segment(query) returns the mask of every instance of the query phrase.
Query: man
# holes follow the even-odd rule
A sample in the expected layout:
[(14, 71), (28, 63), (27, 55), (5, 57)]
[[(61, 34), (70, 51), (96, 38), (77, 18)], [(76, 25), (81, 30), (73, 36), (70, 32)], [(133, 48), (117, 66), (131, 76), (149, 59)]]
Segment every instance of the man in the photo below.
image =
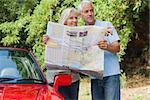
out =
[[(93, 77), (91, 79), (91, 86), (92, 100), (120, 100), (120, 68), (118, 60), (117, 53), (118, 52), (120, 51), (119, 37), (116, 30), (113, 28), (112, 29), (112, 35), (106, 36), (105, 36), (103, 41), (99, 41), (99, 45), (98, 43), (99, 48), (104, 50), (104, 71), (103, 80), (97, 79)], [(92, 2), (88, 1), (89, 0), (85, 0), (81, 2), (78, 9), (81, 14), (81, 16), (85, 22), (85, 25), (94, 25), (102, 27), (113, 27), (112, 24), (109, 22), (104, 21), (96, 20), (94, 16), (94, 8)]]

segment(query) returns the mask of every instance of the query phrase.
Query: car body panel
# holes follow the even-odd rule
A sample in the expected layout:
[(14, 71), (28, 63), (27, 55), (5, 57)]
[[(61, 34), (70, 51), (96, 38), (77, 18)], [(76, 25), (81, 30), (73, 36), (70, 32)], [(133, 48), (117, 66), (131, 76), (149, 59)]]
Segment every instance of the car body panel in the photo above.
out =
[(19, 100), (17, 99), (21, 100), (20, 99), (28, 100), (31, 99), (29, 100), (34, 100), (37, 96), (39, 91), (42, 87), (41, 85), (37, 84), (38, 85), (34, 84), (35, 85), (29, 84), (0, 84), (1, 90), (3, 87), (3, 90), (1, 92), (4, 94), (2, 95), (1, 93), (1, 100), (6, 99)]

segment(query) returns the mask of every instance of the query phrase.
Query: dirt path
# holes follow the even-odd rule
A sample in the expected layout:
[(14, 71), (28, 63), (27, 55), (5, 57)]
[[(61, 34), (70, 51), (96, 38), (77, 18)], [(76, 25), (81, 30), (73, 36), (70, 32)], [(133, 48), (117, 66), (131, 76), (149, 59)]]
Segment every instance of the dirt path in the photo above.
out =
[[(134, 88), (127, 88), (121, 89), (121, 100), (150, 100), (150, 84), (142, 87)], [(90, 86), (90, 82), (89, 79), (83, 79), (82, 81), (81, 79), (79, 94), (79, 100), (91, 100)]]
[(150, 85), (141, 87), (135, 88), (133, 88), (121, 89), (121, 100), (150, 100)]

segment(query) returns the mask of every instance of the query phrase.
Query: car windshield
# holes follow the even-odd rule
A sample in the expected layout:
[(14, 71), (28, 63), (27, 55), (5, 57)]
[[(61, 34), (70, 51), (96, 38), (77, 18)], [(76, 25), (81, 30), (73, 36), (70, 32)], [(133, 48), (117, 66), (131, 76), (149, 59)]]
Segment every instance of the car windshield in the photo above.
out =
[(14, 50), (8, 49), (0, 49), (0, 83), (28, 83), (26, 84), (31, 83), (45, 83), (44, 77), (43, 76), (38, 65), (30, 53), (27, 52), (22, 50), (16, 50), (12, 49)]

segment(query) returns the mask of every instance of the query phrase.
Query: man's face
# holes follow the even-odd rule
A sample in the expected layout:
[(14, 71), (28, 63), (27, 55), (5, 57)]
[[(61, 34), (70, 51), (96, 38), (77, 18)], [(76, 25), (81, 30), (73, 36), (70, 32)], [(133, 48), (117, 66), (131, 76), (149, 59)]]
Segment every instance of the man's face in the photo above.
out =
[(86, 24), (90, 25), (94, 25), (95, 23), (94, 13), (94, 9), (93, 9), (92, 5), (84, 3), (83, 5), (82, 3), (82, 10), (81, 15), (84, 20), (86, 23)]

